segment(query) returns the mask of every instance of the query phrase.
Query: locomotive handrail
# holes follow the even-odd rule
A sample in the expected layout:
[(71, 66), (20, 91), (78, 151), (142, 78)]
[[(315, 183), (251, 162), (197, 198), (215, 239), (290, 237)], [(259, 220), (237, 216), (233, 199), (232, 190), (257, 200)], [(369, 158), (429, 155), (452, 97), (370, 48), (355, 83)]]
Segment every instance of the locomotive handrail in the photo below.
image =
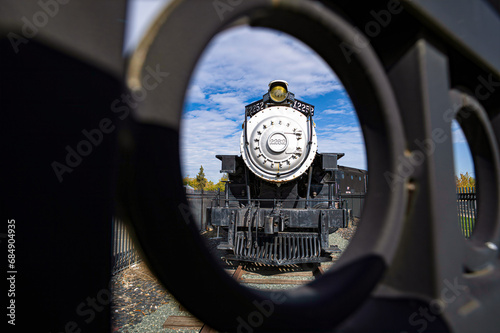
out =
[[(311, 198), (309, 199), (302, 198), (298, 199), (279, 199), (278, 202), (304, 202), (308, 201), (327, 202), (328, 200), (327, 198), (323, 199), (317, 198)], [(262, 199), (252, 199), (252, 202), (265, 201), (269, 202), (273, 202), (277, 200), (275, 199), (264, 198)], [(229, 201), (249, 201), (245, 198), (240, 199), (236, 198), (232, 199), (229, 199)], [(341, 200), (336, 199), (332, 199), (337, 202)]]

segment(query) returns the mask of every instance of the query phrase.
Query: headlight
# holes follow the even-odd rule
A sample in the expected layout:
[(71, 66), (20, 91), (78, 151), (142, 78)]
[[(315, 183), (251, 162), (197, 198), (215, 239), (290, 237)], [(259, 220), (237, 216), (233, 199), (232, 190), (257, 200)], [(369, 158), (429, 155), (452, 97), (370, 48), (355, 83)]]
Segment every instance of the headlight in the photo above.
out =
[(272, 81), (269, 85), (269, 95), (271, 99), (275, 102), (279, 103), (284, 101), (287, 97), (288, 96), (288, 92), (287, 88), (288, 84), (286, 81), (278, 80), (274, 80), (276, 81)]
[(281, 86), (274, 86), (270, 91), (270, 96), (273, 101), (277, 102), (281, 102), (286, 99), (287, 95), (287, 92), (285, 88)]

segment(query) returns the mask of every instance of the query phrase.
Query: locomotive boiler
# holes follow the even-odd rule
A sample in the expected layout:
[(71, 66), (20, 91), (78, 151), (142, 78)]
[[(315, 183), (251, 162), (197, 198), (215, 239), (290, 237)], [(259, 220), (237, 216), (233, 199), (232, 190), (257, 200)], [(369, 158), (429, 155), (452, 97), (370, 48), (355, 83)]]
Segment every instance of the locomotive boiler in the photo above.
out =
[(344, 153), (319, 153), (314, 121), (314, 106), (296, 99), (293, 93), (288, 91), (288, 82), (281, 80), (269, 82), (269, 90), (261, 99), (246, 106), (240, 142), (240, 155), (216, 155), (222, 163), (220, 172), (228, 175), (223, 194), (219, 193), (207, 210), (208, 223), (227, 231), (227, 236), (217, 249), (227, 250), (226, 260), (258, 262), (273, 265), (280, 265), (329, 261), (331, 253), (340, 251), (337, 246), (329, 243), (329, 235), (337, 230), (348, 226), (351, 212), (340, 198), (339, 186), (341, 173), (337, 163)]

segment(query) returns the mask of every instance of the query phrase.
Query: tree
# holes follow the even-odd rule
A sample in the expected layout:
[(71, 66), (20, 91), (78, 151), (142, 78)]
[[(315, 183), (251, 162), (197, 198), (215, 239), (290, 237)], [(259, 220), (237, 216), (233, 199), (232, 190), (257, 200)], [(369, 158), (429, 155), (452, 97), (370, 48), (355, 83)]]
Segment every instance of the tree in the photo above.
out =
[(216, 186), (217, 185), (212, 182), (213, 181), (208, 181), (204, 189), (206, 191), (215, 191), (217, 190)]
[(195, 178), (191, 178), (188, 176), (187, 176), (183, 178), (183, 185), (188, 185), (194, 188), (197, 188), (198, 185), (196, 180)]
[(457, 187), (475, 187), (475, 179), (470, 175), (469, 175), (467, 171), (465, 174), (460, 173), (460, 177), (458, 176), (455, 177)]
[(228, 180), (228, 175), (226, 174), (224, 174), (219, 181), (215, 184), (213, 182), (209, 181), (206, 187), (206, 190), (209, 191), (217, 191), (219, 188), (221, 192), (223, 192), (225, 188), (225, 185), (224, 180)]
[(200, 170), (197, 176), (196, 175), (196, 180), (197, 184), (196, 188), (202, 190), (206, 187), (207, 183), (207, 179), (205, 177), (203, 166), (200, 166)]
[(219, 181), (216, 185), (221, 191), (224, 191), (225, 189), (225, 182), (223, 181), (228, 181), (229, 179), (229, 177), (227, 173), (224, 173), (220, 180)]
[[(204, 170), (202, 166), (199, 173), (196, 178), (189, 177), (189, 175), (183, 178), (183, 185), (188, 185), (194, 188), (198, 189), (202, 189), (206, 191), (217, 191), (219, 188), (222, 193), (225, 188), (224, 180), (228, 180), (228, 175), (224, 174), (219, 181), (215, 185), (213, 181), (208, 181), (205, 177)], [(201, 179), (205, 186), (201, 187), (199, 179)]]

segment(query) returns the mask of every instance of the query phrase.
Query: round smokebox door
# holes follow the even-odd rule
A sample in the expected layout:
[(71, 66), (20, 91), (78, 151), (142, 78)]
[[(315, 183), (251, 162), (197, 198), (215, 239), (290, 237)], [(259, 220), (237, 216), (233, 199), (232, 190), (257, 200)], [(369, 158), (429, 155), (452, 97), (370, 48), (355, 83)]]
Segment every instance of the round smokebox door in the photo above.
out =
[(283, 133), (277, 132), (279, 133), (274, 133), (268, 138), (267, 143), (268, 147), (271, 152), (277, 153), (281, 153), (285, 151), (288, 145), (288, 141), (286, 137)]

